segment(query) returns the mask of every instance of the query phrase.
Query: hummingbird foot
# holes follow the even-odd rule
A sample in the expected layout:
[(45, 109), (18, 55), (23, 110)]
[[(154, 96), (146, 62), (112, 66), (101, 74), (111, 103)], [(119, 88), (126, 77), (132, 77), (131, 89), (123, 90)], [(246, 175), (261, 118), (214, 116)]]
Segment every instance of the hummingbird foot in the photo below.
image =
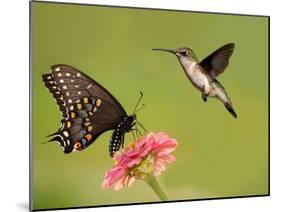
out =
[(203, 87), (202, 98), (204, 102), (207, 102), (207, 92), (205, 88), (205, 85), (203, 85)]
[(202, 98), (204, 102), (207, 102), (207, 96), (204, 94), (202, 94)]

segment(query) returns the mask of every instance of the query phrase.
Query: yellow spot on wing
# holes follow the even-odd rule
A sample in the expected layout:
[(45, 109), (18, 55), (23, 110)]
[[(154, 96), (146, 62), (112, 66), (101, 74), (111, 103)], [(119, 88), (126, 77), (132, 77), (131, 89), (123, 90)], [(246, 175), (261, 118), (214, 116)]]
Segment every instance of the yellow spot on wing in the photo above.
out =
[(97, 99), (96, 102), (96, 106), (99, 107), (100, 106), (102, 102), (101, 99)]
[(82, 109), (82, 104), (77, 104), (77, 108), (80, 109)]
[(90, 132), (93, 128), (94, 127), (90, 126), (87, 128), (88, 132)]
[(87, 104), (88, 102), (88, 98), (84, 98), (84, 103)]
[(75, 118), (75, 112), (71, 112), (71, 118)]
[(67, 123), (67, 127), (70, 128), (71, 126), (71, 121), (68, 121)]

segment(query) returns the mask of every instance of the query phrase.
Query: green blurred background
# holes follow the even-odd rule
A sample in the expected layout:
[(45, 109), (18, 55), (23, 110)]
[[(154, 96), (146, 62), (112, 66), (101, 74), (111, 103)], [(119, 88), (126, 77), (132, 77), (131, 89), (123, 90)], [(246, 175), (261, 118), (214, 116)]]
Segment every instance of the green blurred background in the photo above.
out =
[[(118, 192), (111, 190), (103, 190), (101, 186), (105, 172), (114, 165), (108, 154), (108, 142), (112, 132), (105, 133), (92, 145), (82, 152), (65, 155), (57, 143), (41, 144), (46, 140), (45, 136), (54, 132), (60, 127), (61, 114), (52, 96), (42, 84), (41, 75), (49, 72), (52, 64), (62, 63), (74, 66), (91, 76), (109, 90), (120, 102), (130, 115), (139, 97), (139, 91), (143, 90), (146, 108), (137, 114), (139, 120), (151, 131), (165, 131), (178, 140), (178, 147), (174, 154), (177, 160), (159, 179), (171, 200), (240, 196), (249, 195), (262, 195), (268, 193), (268, 58), (268, 19), (264, 17), (256, 17), (153, 10), (58, 4), (32, 2), (32, 49), (33, 103), (33, 209), (71, 207), (126, 203), (150, 202), (159, 200), (149, 187), (140, 181), (135, 182), (131, 188), (126, 188)], [(219, 101), (212, 99), (204, 103), (199, 92), (195, 90), (185, 76), (175, 56), (150, 50), (154, 48), (174, 48), (186, 46), (192, 48), (200, 60), (227, 42), (234, 42), (236, 47), (228, 68), (218, 79), (225, 86), (238, 114), (238, 120), (233, 118)], [(125, 144), (133, 140), (132, 134), (127, 133)]]

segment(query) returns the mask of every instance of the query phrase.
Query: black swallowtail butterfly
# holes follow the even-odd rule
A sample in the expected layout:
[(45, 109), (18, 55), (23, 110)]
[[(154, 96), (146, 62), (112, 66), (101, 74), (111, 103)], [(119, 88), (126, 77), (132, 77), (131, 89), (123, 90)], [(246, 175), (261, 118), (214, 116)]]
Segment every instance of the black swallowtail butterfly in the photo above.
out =
[[(58, 131), (50, 135), (54, 137), (49, 141), (58, 141), (63, 148), (65, 153), (69, 153), (76, 150), (80, 151), (86, 148), (92, 143), (104, 132), (108, 130), (114, 130), (109, 143), (109, 153), (112, 158), (115, 152), (119, 150), (124, 141), (124, 136), (126, 132), (132, 131), (136, 123), (136, 116), (135, 114), (128, 116), (126, 112), (119, 102), (100, 84), (85, 74), (75, 68), (68, 65), (62, 65), (60, 64), (51, 66), (51, 74), (46, 74), (42, 75), (45, 85), (53, 95), (56, 100), (63, 115), (61, 122), (62, 125)], [(141, 96), (136, 106), (136, 108), (142, 96), (141, 92)]]

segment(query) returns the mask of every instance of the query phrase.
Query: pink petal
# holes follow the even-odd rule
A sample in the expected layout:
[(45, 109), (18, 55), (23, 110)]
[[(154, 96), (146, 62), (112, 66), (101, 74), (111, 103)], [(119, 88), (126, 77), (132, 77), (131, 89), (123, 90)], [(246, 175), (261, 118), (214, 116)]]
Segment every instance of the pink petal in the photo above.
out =
[(131, 167), (135, 165), (140, 164), (142, 160), (142, 158), (135, 158), (137, 159), (132, 160), (127, 163), (127, 167)]
[(157, 155), (158, 157), (157, 158), (162, 161), (164, 161), (168, 163), (171, 163), (175, 161), (176, 160), (174, 156), (170, 155), (163, 155), (161, 156)]
[(169, 153), (175, 150), (176, 146), (176, 144), (174, 143), (170, 143), (166, 142), (161, 145), (155, 145), (153, 149), (153, 151), (157, 152), (161, 152), (161, 151)]
[(136, 178), (134, 177), (130, 177), (130, 178), (127, 184), (129, 188), (131, 185), (132, 185)]
[(124, 177), (122, 178), (116, 182), (115, 187), (114, 185), (114, 190), (117, 191), (118, 191), (124, 187), (124, 179), (127, 177)]
[(162, 171), (161, 172), (165, 170), (165, 166), (164, 163), (158, 160), (158, 161), (155, 162), (155, 164), (154, 168), (158, 170), (158, 171)]
[(114, 167), (113, 169), (107, 172), (106, 173), (103, 184), (103, 188), (108, 188), (113, 184), (123, 177), (125, 174), (125, 170), (121, 167)]
[(125, 185), (127, 185), (130, 178), (130, 177), (131, 176), (127, 175), (124, 180), (123, 183)]

